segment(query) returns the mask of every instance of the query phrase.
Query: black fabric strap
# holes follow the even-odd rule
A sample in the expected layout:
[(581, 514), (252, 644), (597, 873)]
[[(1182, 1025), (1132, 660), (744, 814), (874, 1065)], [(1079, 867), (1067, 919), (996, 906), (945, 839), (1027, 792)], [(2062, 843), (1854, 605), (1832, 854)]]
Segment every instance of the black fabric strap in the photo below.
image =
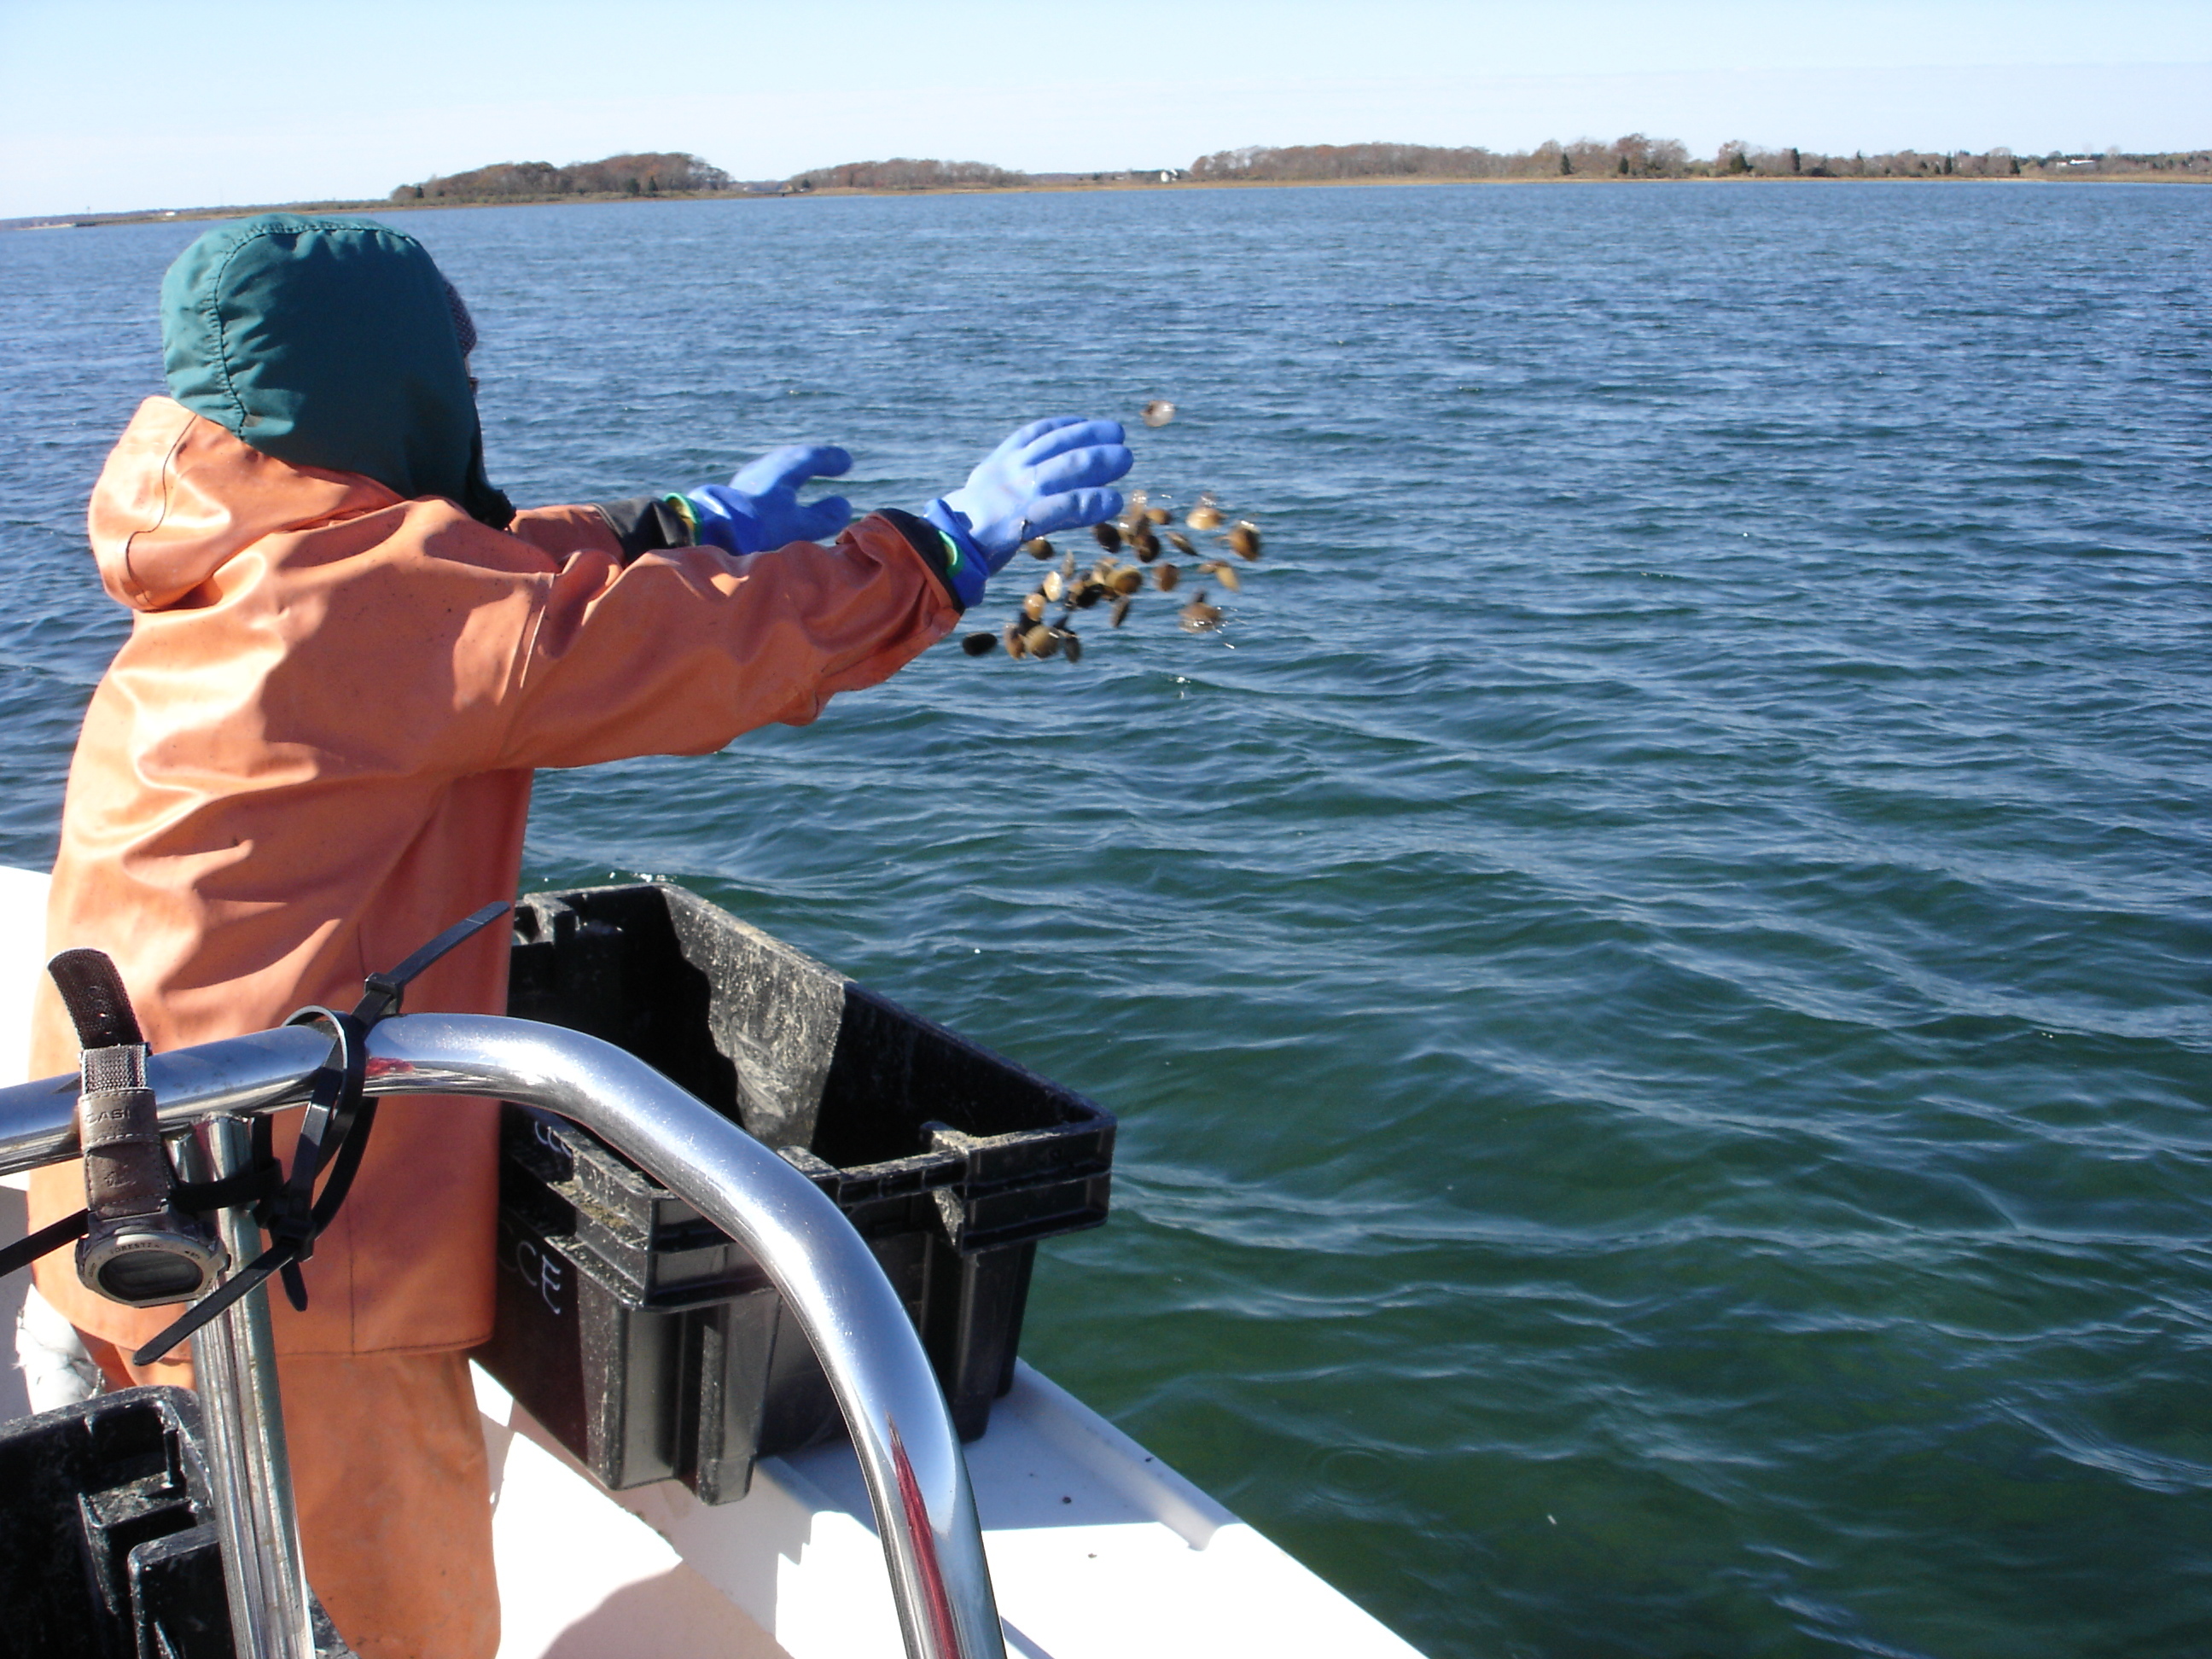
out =
[(82, 1049), (143, 1044), (144, 1039), (126, 992), (111, 959), (97, 950), (79, 948), (59, 952), (48, 963), (48, 970), (64, 1002)]
[(943, 535), (925, 519), (899, 509), (879, 509), (878, 514), (896, 527), (935, 576), (944, 592), (956, 609), (964, 613), (966, 606), (953, 585)]
[(694, 545), (693, 526), (665, 495), (642, 495), (622, 500), (592, 504), (607, 522), (622, 547), (622, 562), (626, 566), (647, 552)]

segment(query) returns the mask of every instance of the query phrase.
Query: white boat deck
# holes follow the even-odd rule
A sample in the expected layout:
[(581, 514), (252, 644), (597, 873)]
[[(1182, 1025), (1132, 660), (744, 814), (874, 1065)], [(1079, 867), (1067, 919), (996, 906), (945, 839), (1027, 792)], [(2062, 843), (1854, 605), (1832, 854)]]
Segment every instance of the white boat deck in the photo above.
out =
[[(481, 1371), (477, 1381), (498, 1474), (495, 1532), (506, 1626), (501, 1659), (686, 1659), (708, 1654), (817, 1659), (893, 1659), (902, 1651), (882, 1555), (855, 1461), (843, 1444), (763, 1462), (744, 1501), (709, 1509), (675, 1481), (607, 1495)], [(1287, 1555), (1026, 1364), (968, 1455), (1010, 1656), (1016, 1659), (1165, 1659), (1188, 1655), (1415, 1659), (1413, 1650)]]
[[(896, 1659), (902, 1649), (882, 1553), (855, 1460), (842, 1443), (760, 1463), (749, 1495), (738, 1504), (706, 1507), (673, 1480), (609, 1495), (481, 1370), (475, 1374), (494, 1473), (495, 1539), (502, 1606), (504, 1659)], [(1283, 1659), (1419, 1659), (1413, 1649), (1086, 1407), (1025, 1364), (968, 1457), (1010, 1656), (1016, 1659), (1176, 1659), (1261, 1654)], [(27, 999), (43, 963), (44, 875), (0, 867), (0, 1077), (24, 1077)], [(27, 1274), (0, 1282), (0, 1316), (9, 1340)], [(17, 1236), (23, 1221), (20, 1193), (0, 1191), (0, 1242)], [(0, 1419), (25, 1411), (20, 1377), (9, 1368), (0, 1377)]]

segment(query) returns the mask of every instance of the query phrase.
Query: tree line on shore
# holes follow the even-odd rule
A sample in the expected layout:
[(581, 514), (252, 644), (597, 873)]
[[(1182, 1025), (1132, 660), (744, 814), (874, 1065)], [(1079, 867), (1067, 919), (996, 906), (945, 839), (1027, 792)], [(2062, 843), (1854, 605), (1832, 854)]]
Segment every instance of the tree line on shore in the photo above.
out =
[(2141, 155), (2022, 156), (2002, 146), (1982, 153), (1899, 151), (1879, 154), (1830, 155), (1792, 148), (1766, 149), (1737, 140), (1723, 144), (1711, 159), (1693, 158), (1681, 142), (1634, 133), (1613, 140), (1549, 141), (1525, 152), (1382, 143), (1243, 149), (1200, 157), (1187, 171), (1190, 179), (1208, 182), (1282, 182), (1382, 178), (1462, 179), (1769, 177), (1860, 178), (2001, 177), (2085, 173), (2174, 173), (2212, 175), (2212, 150)]
[(781, 188), (793, 192), (832, 188), (872, 190), (921, 190), (960, 188), (1003, 188), (1031, 183), (1030, 175), (982, 163), (895, 158), (886, 161), (856, 162), (808, 171), (784, 181)]
[(2001, 146), (1981, 153), (1901, 151), (1844, 155), (1730, 141), (1709, 159), (1692, 157), (1682, 142), (1638, 133), (1612, 140), (1549, 141), (1525, 152), (1387, 143), (1246, 148), (1202, 156), (1185, 168), (1147, 168), (1077, 174), (1027, 173), (980, 162), (897, 158), (811, 169), (784, 179), (741, 182), (693, 154), (633, 154), (559, 167), (540, 161), (501, 163), (400, 186), (391, 194), (394, 202), (485, 202), (558, 199), (566, 197), (654, 197), (738, 193), (809, 193), (818, 190), (915, 191), (1132, 182), (1284, 183), (1391, 179), (1552, 179), (2066, 177), (2160, 174), (2212, 177), (2212, 150), (2136, 154), (2021, 155)]
[(436, 175), (421, 183), (400, 185), (391, 193), (394, 202), (438, 201), (465, 202), (507, 199), (538, 199), (575, 195), (652, 196), (729, 192), (738, 187), (729, 174), (693, 155), (677, 153), (628, 154), (559, 167), (543, 161), (498, 163), (451, 175)]

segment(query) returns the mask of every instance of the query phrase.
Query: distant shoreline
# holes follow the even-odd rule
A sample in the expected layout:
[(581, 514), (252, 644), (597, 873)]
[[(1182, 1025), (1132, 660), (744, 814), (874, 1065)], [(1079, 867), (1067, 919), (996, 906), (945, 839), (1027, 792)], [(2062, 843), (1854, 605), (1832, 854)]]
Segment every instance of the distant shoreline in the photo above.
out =
[(2074, 186), (2118, 184), (2212, 185), (2212, 174), (2144, 171), (2013, 176), (1833, 176), (1749, 174), (1686, 177), (1543, 176), (1449, 178), (1418, 174), (1336, 179), (1072, 181), (894, 189), (829, 186), (787, 194), (762, 191), (670, 192), (656, 196), (606, 193), (403, 201), (386, 199), (283, 203), (76, 215), (33, 216), (0, 221), (0, 231), (98, 228), (105, 225), (233, 219), (270, 212), (393, 215), (427, 211), (565, 205), (614, 205), (714, 201), (790, 201), (832, 197), (909, 197), (1435, 186), (1617, 188), (1805, 186)]

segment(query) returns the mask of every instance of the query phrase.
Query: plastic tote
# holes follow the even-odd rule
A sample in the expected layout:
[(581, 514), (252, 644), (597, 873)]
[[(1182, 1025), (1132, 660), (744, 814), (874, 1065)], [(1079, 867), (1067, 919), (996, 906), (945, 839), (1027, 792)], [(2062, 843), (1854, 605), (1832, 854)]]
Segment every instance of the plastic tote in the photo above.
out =
[[(915, 1322), (963, 1438), (986, 1431), (991, 1403), (1010, 1387), (1037, 1241), (1103, 1222), (1107, 1209), (1115, 1120), (1094, 1104), (902, 1009), (678, 886), (650, 884), (526, 896), (518, 909), (508, 1012), (590, 1032), (637, 1054), (777, 1150), (836, 1200), (876, 1254)], [(742, 1249), (590, 1134), (550, 1116), (510, 1107), (502, 1131), (501, 1290), (497, 1334), (481, 1358), (518, 1399), (611, 1487), (681, 1475), (710, 1504), (743, 1496), (756, 1456), (801, 1449), (842, 1430), (826, 1379), (775, 1293)]]

